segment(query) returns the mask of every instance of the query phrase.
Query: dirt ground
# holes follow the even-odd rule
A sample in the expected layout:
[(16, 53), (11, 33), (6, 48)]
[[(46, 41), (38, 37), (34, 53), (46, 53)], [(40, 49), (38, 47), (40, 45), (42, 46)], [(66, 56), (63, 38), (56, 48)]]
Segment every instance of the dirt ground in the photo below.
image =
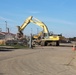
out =
[(72, 47), (61, 47), (63, 46), (58, 47), (52, 46), (45, 47), (41, 46), (43, 47), (38, 47), (31, 49), (10, 49), (12, 50), (8, 49), (10, 50), (6, 49), (0, 50), (0, 75), (76, 75), (76, 57), (75, 59), (76, 55), (76, 52), (72, 50)]

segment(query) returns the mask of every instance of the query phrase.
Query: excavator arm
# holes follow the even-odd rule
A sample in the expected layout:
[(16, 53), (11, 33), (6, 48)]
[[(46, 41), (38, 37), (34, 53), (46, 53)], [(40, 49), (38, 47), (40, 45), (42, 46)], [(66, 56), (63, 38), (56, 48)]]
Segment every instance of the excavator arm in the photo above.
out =
[(18, 27), (18, 31), (21, 32), (23, 31), (25, 27), (29, 24), (31, 19), (32, 19), (32, 16), (31, 16), (27, 18), (21, 26), (16, 26)]
[(17, 37), (18, 39), (22, 39), (23, 37), (23, 32), (22, 32), (26, 26), (30, 23), (30, 21), (32, 18), (32, 16), (31, 16), (27, 18), (21, 26), (17, 26), (18, 30)]
[(17, 37), (19, 38), (23, 37), (23, 32), (22, 32), (29, 23), (33, 23), (41, 27), (43, 30), (44, 35), (47, 36), (49, 35), (49, 32), (47, 27), (44, 23), (37, 19), (32, 16), (31, 16), (27, 18), (21, 26), (17, 26), (18, 28), (18, 32)]

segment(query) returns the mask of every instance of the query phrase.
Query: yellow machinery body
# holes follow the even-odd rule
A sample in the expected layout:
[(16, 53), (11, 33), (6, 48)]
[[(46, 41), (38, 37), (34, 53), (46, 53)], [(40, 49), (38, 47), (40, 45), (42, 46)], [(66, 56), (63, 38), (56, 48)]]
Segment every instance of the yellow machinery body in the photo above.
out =
[[(59, 40), (60, 40), (59, 36), (55, 35), (50, 35), (50, 34), (46, 25), (42, 22), (36, 18), (33, 18), (33, 16), (31, 16), (27, 18), (21, 26), (16, 26), (18, 27), (18, 31), (19, 33), (18, 38), (21, 38), (23, 37), (23, 32), (22, 32), (26, 27), (29, 23), (33, 23), (39, 26), (44, 30), (42, 31), (37, 35), (34, 35), (33, 37), (36, 41), (40, 40), (40, 45), (44, 45), (45, 46), (49, 44), (52, 44), (52, 41), (54, 45), (55, 44), (57, 46), (59, 46)], [(20, 34), (20, 37), (19, 36)]]

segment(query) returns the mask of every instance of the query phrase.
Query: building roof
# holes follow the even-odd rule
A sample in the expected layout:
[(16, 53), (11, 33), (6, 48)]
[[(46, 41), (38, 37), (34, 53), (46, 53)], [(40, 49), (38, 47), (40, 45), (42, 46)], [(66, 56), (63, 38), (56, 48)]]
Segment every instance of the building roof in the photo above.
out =
[(10, 34), (15, 36), (16, 34), (5, 32), (0, 32), (0, 35), (5, 35)]

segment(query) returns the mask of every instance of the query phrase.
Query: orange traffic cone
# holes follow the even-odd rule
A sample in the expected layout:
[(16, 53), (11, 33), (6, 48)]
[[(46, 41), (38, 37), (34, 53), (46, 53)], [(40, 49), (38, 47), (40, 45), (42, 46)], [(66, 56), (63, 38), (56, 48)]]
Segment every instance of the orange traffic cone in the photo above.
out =
[(76, 45), (74, 43), (72, 50), (75, 51), (76, 49)]

